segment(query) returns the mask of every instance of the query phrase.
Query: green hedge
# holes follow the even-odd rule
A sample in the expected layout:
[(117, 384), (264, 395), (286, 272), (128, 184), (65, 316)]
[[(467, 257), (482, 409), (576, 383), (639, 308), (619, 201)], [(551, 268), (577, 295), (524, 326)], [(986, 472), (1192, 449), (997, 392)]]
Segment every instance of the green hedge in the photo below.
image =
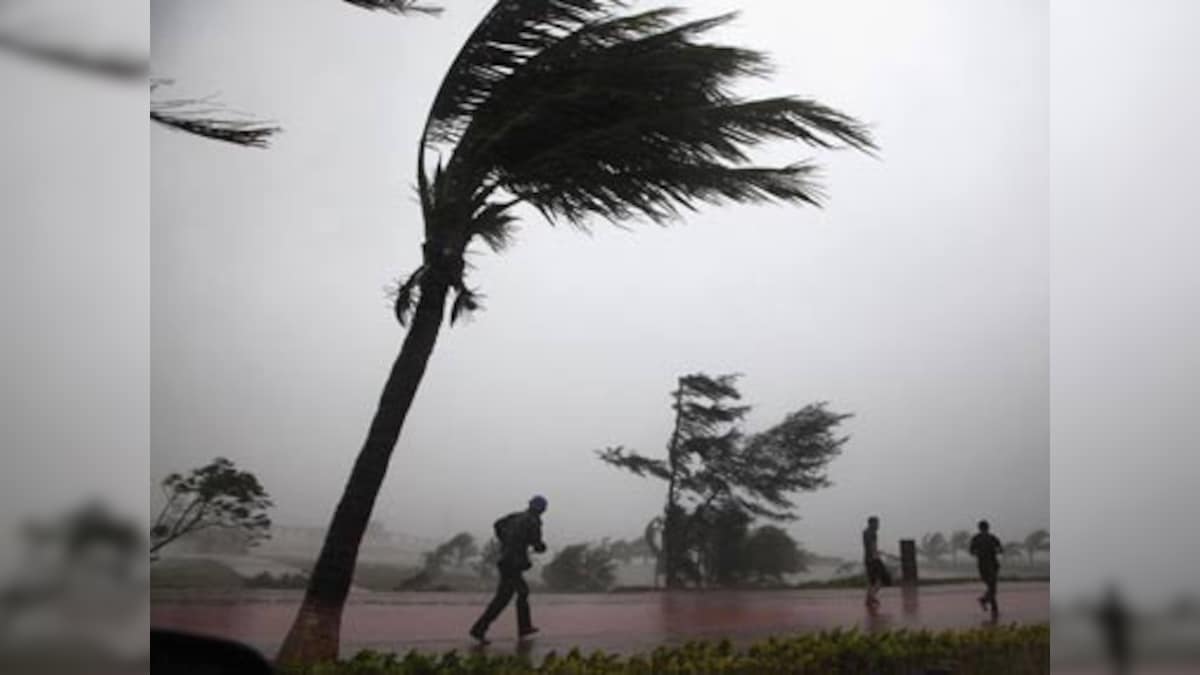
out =
[(538, 665), (516, 656), (448, 653), (438, 656), (410, 652), (405, 656), (364, 651), (350, 660), (284, 671), (290, 675), (561, 675), (710, 675), (840, 674), (901, 675), (950, 672), (956, 675), (1020, 675), (1049, 673), (1049, 625), (997, 627), (935, 633), (903, 630), (872, 634), (842, 630), (784, 638), (774, 638), (740, 649), (728, 642), (691, 642), (678, 647), (661, 647), (648, 654), (628, 657), (597, 652), (587, 656), (576, 650), (562, 656), (551, 653)]

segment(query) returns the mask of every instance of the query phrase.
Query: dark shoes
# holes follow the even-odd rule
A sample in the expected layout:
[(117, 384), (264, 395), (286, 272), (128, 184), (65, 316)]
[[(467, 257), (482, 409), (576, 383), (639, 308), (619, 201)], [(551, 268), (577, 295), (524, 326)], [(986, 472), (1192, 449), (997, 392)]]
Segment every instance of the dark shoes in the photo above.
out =
[(535, 627), (531, 627), (519, 631), (519, 637), (524, 638), (530, 636), (539, 632), (539, 629)]
[(487, 645), (491, 643), (485, 636), (484, 632), (473, 627), (469, 632), (470, 636), (477, 640), (481, 645)]

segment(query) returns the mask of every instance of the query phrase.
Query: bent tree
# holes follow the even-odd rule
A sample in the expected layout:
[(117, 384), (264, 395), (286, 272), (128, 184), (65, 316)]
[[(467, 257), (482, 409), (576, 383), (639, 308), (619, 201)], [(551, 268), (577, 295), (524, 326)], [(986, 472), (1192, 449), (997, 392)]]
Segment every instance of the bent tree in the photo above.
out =
[(769, 139), (795, 140), (820, 149), (848, 147), (868, 152), (875, 147), (867, 130), (852, 117), (812, 100), (788, 96), (754, 100), (737, 98), (730, 87), (742, 78), (769, 74), (767, 56), (754, 50), (705, 43), (699, 38), (732, 19), (732, 14), (682, 23), (679, 9), (665, 8), (628, 14), (619, 0), (524, 0), (497, 2), (468, 37), (443, 78), (417, 144), (417, 184), (424, 223), (422, 264), (396, 288), (394, 313), (407, 332), (383, 388), (378, 407), (334, 514), (300, 609), (279, 655), (283, 663), (311, 662), (336, 657), (342, 612), (362, 537), (391, 456), (449, 307), (450, 322), (479, 307), (477, 291), (465, 284), (464, 253), (477, 240), (498, 252), (514, 241), (517, 205), (531, 205), (552, 223), (562, 221), (582, 228), (590, 217), (616, 222), (640, 216), (662, 224), (703, 203), (774, 201), (818, 205), (822, 197), (811, 160), (778, 166), (753, 165), (747, 150)]
[(662, 521), (663, 568), (667, 588), (677, 588), (689, 581), (728, 583), (738, 569), (739, 547), (733, 544), (749, 535), (749, 528), (755, 516), (782, 522), (795, 517), (794, 493), (829, 487), (826, 466), (839, 455), (848, 438), (836, 435), (834, 430), (851, 415), (828, 410), (825, 403), (813, 403), (786, 415), (781, 422), (759, 433), (746, 434), (740, 424), (751, 407), (738, 404), (742, 397), (736, 386), (737, 375), (710, 376), (700, 372), (680, 377), (672, 394), (675, 419), (664, 457), (649, 457), (618, 446), (596, 452), (602, 462), (637, 475), (662, 480), (668, 485)]

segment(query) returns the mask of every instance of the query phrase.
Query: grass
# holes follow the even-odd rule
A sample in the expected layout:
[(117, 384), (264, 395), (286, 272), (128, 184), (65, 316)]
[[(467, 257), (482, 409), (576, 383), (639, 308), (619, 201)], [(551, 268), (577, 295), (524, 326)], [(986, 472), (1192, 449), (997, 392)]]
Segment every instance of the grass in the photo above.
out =
[(960, 675), (1043, 675), (1049, 673), (1050, 631), (1048, 624), (936, 632), (903, 630), (868, 634), (853, 630), (839, 630), (782, 638), (772, 638), (740, 649), (727, 640), (693, 642), (677, 647), (661, 647), (648, 654), (629, 656), (598, 652), (586, 655), (574, 650), (565, 655), (549, 654), (538, 664), (513, 655), (464, 655), (454, 652), (431, 656), (413, 651), (403, 656), (364, 650), (350, 660), (282, 670), (284, 675), (679, 675), (830, 675), (902, 675), (945, 672)]

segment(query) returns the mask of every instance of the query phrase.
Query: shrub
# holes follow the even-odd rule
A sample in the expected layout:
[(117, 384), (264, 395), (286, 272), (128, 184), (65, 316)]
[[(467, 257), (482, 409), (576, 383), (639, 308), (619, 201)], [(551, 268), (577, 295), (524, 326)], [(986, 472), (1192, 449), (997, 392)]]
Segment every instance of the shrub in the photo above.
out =
[(551, 653), (538, 665), (512, 655), (461, 655), (456, 652), (434, 655), (411, 652), (404, 656), (365, 651), (349, 660), (285, 670), (286, 675), (657, 675), (661, 673), (693, 673), (699, 675), (832, 675), (839, 674), (906, 675), (939, 669), (961, 675), (1043, 675), (1049, 673), (1049, 626), (1044, 624), (939, 632), (905, 630), (867, 634), (854, 630), (840, 630), (782, 638), (771, 638), (742, 649), (727, 641), (690, 642), (679, 647), (659, 647), (651, 653), (627, 657), (601, 652), (585, 655), (576, 650), (562, 656)]
[(615, 564), (611, 556), (603, 547), (590, 547), (585, 544), (575, 544), (564, 548), (542, 569), (542, 579), (550, 590), (559, 591), (604, 591), (615, 582)]
[(265, 571), (246, 580), (245, 587), (255, 589), (302, 589), (307, 587), (307, 578), (302, 574), (283, 573), (278, 575), (273, 575)]

